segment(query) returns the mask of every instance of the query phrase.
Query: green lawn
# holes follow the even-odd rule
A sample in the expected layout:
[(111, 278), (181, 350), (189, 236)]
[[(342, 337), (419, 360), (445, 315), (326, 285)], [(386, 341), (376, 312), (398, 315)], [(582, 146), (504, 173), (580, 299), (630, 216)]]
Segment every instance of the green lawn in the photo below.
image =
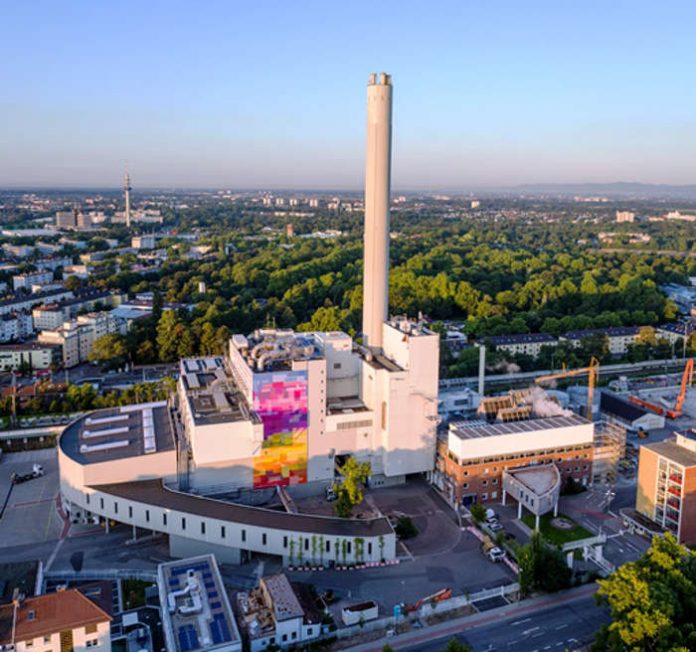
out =
[[(566, 543), (595, 536), (595, 535), (576, 523), (572, 519), (560, 513), (558, 516), (574, 523), (574, 527), (568, 530), (555, 528), (551, 524), (551, 520), (554, 518), (552, 513), (550, 512), (540, 517), (540, 533), (546, 541), (554, 545), (562, 545)], [(522, 521), (533, 530), (535, 526), (535, 516), (528, 513), (523, 515)]]

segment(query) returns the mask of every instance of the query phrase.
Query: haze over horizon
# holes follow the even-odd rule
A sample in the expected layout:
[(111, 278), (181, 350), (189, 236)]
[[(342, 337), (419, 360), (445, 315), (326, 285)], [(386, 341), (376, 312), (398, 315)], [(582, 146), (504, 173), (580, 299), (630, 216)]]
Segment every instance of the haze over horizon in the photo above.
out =
[(428, 190), (507, 187), (523, 184), (632, 182), (683, 185), (696, 182), (694, 88), (687, 81), (696, 61), (690, 34), (696, 7), (685, 2), (586, 3), (569, 6), (544, 1), (522, 6), (509, 0), (487, 5), (442, 1), (427, 15), (416, 2), (353, 3), (345, 6), (316, 2), (251, 4), (168, 2), (146, 12), (132, 0), (117, 4), (74, 2), (13, 3), (4, 9), (5, 38), (0, 45), (3, 91), (0, 98), (0, 186), (117, 187), (127, 160), (135, 187), (358, 189), (362, 188), (367, 73), (388, 71), (394, 78), (394, 189)]

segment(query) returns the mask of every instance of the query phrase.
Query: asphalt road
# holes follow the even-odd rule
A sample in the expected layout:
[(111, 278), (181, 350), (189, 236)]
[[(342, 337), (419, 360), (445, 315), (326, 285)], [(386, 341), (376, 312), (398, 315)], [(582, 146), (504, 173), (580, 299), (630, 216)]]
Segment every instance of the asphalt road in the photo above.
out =
[(348, 648), (352, 652), (379, 652), (387, 642), (393, 649), (411, 652), (440, 652), (453, 637), (469, 644), (474, 652), (539, 652), (546, 651), (563, 652), (576, 649), (592, 640), (598, 628), (609, 621), (608, 611), (595, 605), (594, 598), (595, 586), (587, 585), (563, 593), (545, 596), (446, 622), (426, 628)]
[[(520, 618), (513, 617), (477, 627), (457, 636), (463, 642), (467, 642), (471, 645), (473, 652), (492, 652), (496, 651), (523, 652), (560, 651), (571, 650), (580, 644), (590, 642), (601, 624), (609, 622), (608, 610), (596, 607), (592, 595), (573, 603), (547, 608), (533, 615)], [(453, 636), (447, 635), (422, 645), (400, 648), (414, 652), (439, 652)]]

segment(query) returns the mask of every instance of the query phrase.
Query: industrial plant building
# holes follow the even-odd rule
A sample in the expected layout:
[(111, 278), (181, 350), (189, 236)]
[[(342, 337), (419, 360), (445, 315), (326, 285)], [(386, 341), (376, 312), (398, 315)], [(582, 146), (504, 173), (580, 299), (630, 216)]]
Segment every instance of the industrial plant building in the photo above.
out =
[(372, 486), (399, 483), (414, 474), (427, 475), (434, 469), (438, 398), (439, 336), (418, 322), (388, 316), (389, 198), (391, 156), (391, 79), (383, 74), (369, 79), (365, 200), (365, 250), (363, 344), (358, 344), (343, 332), (296, 333), (285, 329), (260, 329), (248, 335), (234, 334), (224, 356), (181, 360), (176, 398), (167, 401), (102, 410), (81, 417), (66, 428), (58, 441), (62, 501), (73, 520), (118, 521), (132, 526), (134, 539), (141, 528), (169, 535), (170, 554), (180, 557), (212, 551), (221, 561), (237, 563), (254, 553), (272, 554), (291, 564), (293, 555), (312, 563), (361, 563), (395, 559), (397, 538), (389, 521), (383, 516), (357, 520), (308, 515), (289, 509), (281, 511), (254, 506), (276, 492), (287, 498), (323, 492), (340, 477), (340, 467), (349, 456), (370, 463)]

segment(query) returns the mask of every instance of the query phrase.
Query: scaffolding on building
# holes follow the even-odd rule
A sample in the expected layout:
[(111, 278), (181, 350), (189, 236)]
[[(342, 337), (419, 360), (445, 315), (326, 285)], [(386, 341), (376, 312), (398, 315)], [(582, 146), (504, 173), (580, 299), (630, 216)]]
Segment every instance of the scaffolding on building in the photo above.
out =
[(594, 424), (593, 481), (594, 485), (613, 486), (617, 480), (619, 462), (626, 457), (626, 429), (617, 423), (603, 420)]

